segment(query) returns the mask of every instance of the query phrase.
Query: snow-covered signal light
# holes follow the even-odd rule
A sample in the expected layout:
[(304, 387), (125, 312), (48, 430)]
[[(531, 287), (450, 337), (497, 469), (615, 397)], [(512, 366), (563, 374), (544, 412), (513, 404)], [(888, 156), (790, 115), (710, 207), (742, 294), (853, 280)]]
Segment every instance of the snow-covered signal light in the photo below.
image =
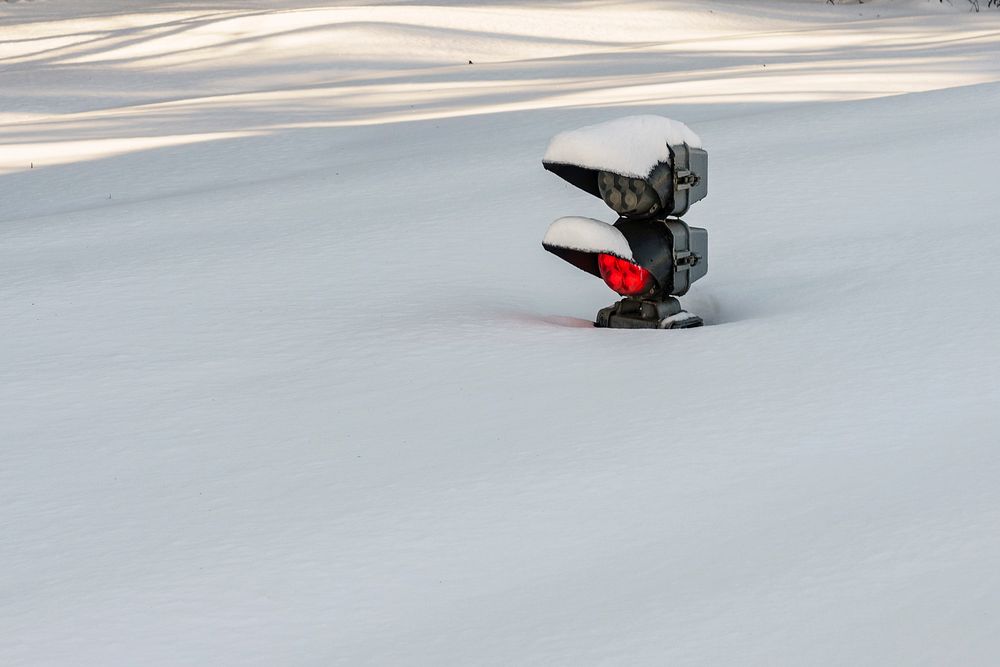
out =
[(702, 325), (702, 319), (683, 310), (675, 297), (685, 294), (693, 282), (707, 274), (707, 230), (689, 226), (678, 217), (687, 212), (691, 205), (707, 196), (707, 154), (697, 136), (682, 123), (658, 116), (632, 116), (559, 134), (550, 143), (542, 165), (575, 186), (601, 199), (620, 216), (613, 225), (589, 218), (571, 217), (557, 219), (548, 229), (542, 247), (583, 270), (604, 279), (607, 285), (626, 298), (598, 312), (596, 326), (627, 328), (686, 328)]
[(682, 123), (658, 116), (631, 116), (562, 133), (552, 139), (543, 161), (543, 166), (573, 185), (605, 201), (608, 206), (623, 217), (638, 218), (661, 216), (683, 216), (694, 203), (706, 197), (708, 192), (708, 157), (698, 137)]

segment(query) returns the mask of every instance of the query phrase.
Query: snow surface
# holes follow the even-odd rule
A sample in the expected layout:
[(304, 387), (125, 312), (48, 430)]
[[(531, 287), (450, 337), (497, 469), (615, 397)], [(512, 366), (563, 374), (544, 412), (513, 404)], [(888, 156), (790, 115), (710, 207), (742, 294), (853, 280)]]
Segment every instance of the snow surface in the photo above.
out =
[(702, 148), (701, 139), (683, 123), (664, 117), (649, 114), (623, 117), (592, 125), (559, 133), (551, 140), (542, 161), (560, 164), (566, 164), (598, 170), (608, 171), (630, 177), (646, 178), (657, 164), (670, 162), (670, 145), (678, 145), (686, 143), (691, 147)]
[(608, 253), (630, 261), (634, 259), (628, 242), (619, 230), (611, 224), (590, 218), (568, 216), (557, 219), (550, 225), (543, 239), (543, 244), (587, 252)]
[[(997, 157), (1000, 153), (1000, 14), (914, 0), (833, 6), (819, 1), (347, 3), (294, 0), (0, 2), (0, 659), (3, 667), (67, 665), (995, 665), (1000, 654), (1000, 307)], [(557, 132), (636, 113), (676, 117), (695, 129), (712, 151), (712, 194), (685, 217), (711, 232), (712, 269), (681, 302), (709, 326), (676, 332), (595, 330), (590, 319), (616, 297), (602, 282), (543, 251), (538, 242), (549, 221), (566, 214), (613, 220), (603, 203), (544, 171), (538, 159)]]

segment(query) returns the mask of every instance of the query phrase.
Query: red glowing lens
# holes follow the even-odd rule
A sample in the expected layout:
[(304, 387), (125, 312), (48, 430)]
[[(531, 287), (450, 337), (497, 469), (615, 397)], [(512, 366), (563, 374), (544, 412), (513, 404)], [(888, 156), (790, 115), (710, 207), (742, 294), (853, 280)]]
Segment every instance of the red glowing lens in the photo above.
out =
[(601, 276), (609, 287), (623, 296), (635, 296), (646, 292), (653, 286), (653, 278), (648, 270), (633, 263), (608, 254), (601, 253), (598, 257), (598, 263)]

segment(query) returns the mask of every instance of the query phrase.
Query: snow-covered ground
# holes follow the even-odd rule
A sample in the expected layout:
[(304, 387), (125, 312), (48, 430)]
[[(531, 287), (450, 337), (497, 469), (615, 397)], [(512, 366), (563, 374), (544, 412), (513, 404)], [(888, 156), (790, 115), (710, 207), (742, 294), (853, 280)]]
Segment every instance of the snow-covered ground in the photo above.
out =
[[(0, 3), (0, 665), (996, 665), (1000, 659), (1000, 186), (1000, 12), (969, 14), (961, 3), (890, 0), (853, 5), (784, 1), (591, 2), (406, 2), (42, 0)], [(542, 154), (557, 131), (644, 112), (678, 118), (702, 137), (711, 159), (711, 194), (686, 216), (711, 234), (711, 271), (682, 301), (711, 326), (668, 332), (595, 330), (588, 320), (616, 297), (604, 284), (544, 252), (539, 243), (550, 222), (563, 214), (614, 220), (604, 205), (541, 169)]]

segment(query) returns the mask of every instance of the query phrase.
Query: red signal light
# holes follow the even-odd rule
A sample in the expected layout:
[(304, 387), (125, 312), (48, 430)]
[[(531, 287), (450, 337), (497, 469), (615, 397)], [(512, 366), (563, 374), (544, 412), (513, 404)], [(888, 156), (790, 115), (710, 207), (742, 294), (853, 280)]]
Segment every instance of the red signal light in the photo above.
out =
[(602, 252), (598, 257), (598, 264), (601, 276), (609, 287), (616, 292), (624, 296), (635, 296), (649, 291), (653, 285), (653, 278), (648, 270), (632, 262)]

